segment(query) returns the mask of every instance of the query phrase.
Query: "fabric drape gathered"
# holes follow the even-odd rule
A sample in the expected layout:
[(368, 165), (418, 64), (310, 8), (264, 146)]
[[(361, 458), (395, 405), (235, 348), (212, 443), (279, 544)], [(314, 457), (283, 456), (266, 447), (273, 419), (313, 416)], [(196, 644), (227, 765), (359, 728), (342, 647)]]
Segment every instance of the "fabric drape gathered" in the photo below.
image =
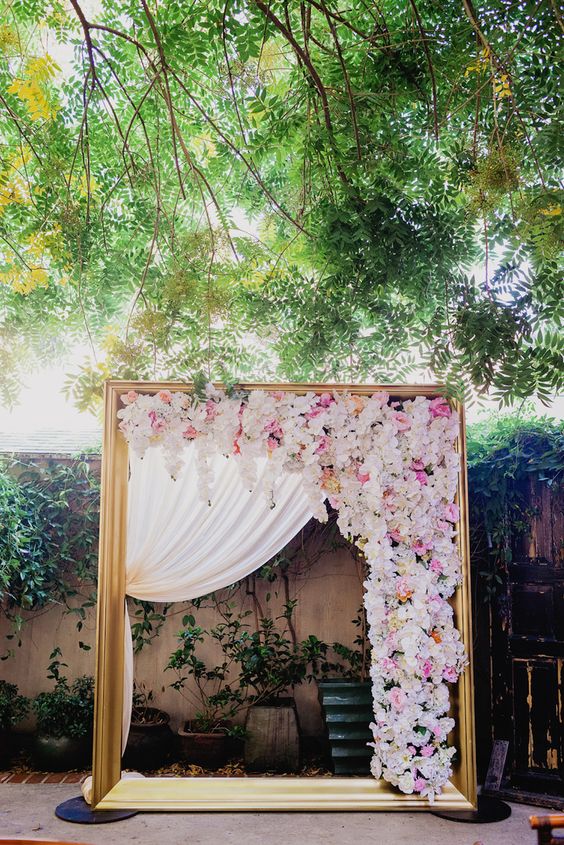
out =
[[(199, 489), (195, 446), (187, 446), (187, 463), (176, 480), (171, 478), (159, 448), (150, 448), (142, 459), (130, 451), (130, 474), (128, 490), (128, 518), (126, 564), (126, 594), (141, 600), (156, 602), (187, 601), (228, 586), (247, 576), (265, 563), (286, 545), (312, 517), (313, 512), (302, 487), (301, 474), (281, 472), (276, 481), (275, 507), (261, 488), (261, 479), (267, 468), (268, 458), (257, 458), (257, 481), (250, 491), (245, 488), (235, 459), (216, 454), (207, 458), (213, 474), (209, 503), (202, 500)], [(124, 696), (122, 742), (125, 749), (130, 726), (133, 685), (133, 645), (129, 620), (126, 611)]]

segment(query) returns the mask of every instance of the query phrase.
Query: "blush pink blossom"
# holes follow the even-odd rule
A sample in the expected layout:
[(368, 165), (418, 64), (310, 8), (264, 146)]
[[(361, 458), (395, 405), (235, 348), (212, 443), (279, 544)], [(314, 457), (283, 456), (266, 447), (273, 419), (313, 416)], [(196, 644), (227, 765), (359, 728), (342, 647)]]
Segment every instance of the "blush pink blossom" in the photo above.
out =
[(458, 678), (458, 673), (455, 667), (447, 666), (443, 671), (443, 677), (447, 682), (454, 683)]
[(420, 460), (413, 460), (411, 464), (411, 469), (415, 471), (420, 471), (425, 469), (425, 464)]
[(275, 450), (275, 449), (279, 448), (280, 444), (279, 440), (274, 437), (270, 436), (269, 436), (267, 440), (267, 448), (271, 451)]
[(172, 394), (167, 390), (163, 390), (158, 392), (158, 397), (160, 401), (166, 404), (170, 404), (172, 401)]
[(278, 420), (270, 420), (264, 427), (264, 431), (268, 433), (272, 436), (280, 439), (283, 435), (283, 431)]
[(392, 708), (400, 712), (402, 711), (405, 705), (406, 700), (406, 696), (405, 692), (401, 688), (396, 686), (391, 689), (388, 694), (389, 700)]
[(315, 450), (315, 454), (323, 454), (328, 451), (331, 443), (331, 438), (326, 435), (321, 435), (317, 442), (318, 442), (317, 448)]
[(184, 438), (189, 439), (193, 439), (197, 437), (198, 433), (196, 429), (191, 425), (189, 425), (183, 432), (182, 434)]
[(159, 418), (155, 411), (150, 411), (148, 415), (151, 422), (151, 426), (152, 430), (156, 433), (160, 433), (166, 429), (166, 423), (163, 419)]
[(408, 745), (407, 747), (407, 751), (414, 757), (417, 752), (415, 746), (411, 745)]
[(437, 397), (429, 402), (429, 412), (433, 418), (442, 417), (450, 418), (452, 414), (452, 411), (447, 401), (442, 397)]
[(436, 558), (432, 558), (429, 564), (429, 569), (436, 574), (442, 574), (443, 570), (443, 566), (441, 562)]
[(401, 411), (397, 411), (392, 414), (392, 417), (394, 420), (398, 431), (405, 431), (411, 429), (411, 420), (409, 416), (405, 412)]
[(371, 398), (379, 403), (382, 407), (388, 404), (389, 398), (389, 394), (383, 391), (380, 391), (373, 393)]
[(425, 471), (421, 470), (415, 471), (415, 475), (420, 484), (423, 486), (428, 484), (428, 477)]
[(414, 790), (417, 792), (422, 792), (425, 787), (426, 787), (427, 783), (425, 779), (421, 777), (417, 777), (414, 781)]
[(326, 408), (330, 406), (331, 404), (335, 402), (335, 398), (329, 393), (322, 393), (318, 399), (318, 403), (321, 407)]
[(134, 402), (138, 399), (139, 395), (136, 391), (131, 390), (121, 397), (122, 404), (128, 405)]
[(422, 757), (426, 757), (427, 758), (432, 756), (435, 750), (433, 746), (429, 744), (427, 744), (421, 748), (420, 753)]
[(317, 405), (312, 407), (309, 411), (304, 414), (305, 418), (309, 420), (314, 418), (320, 415), (325, 409), (321, 406)]
[(421, 541), (418, 541), (412, 545), (412, 550), (418, 555), (424, 555), (432, 546)]
[(392, 540), (398, 543), (402, 542), (403, 538), (401, 534), (397, 531), (395, 530), (391, 530), (393, 531), (388, 532), (388, 537)]
[(460, 511), (458, 505), (454, 503), (450, 503), (445, 506), (445, 519), (452, 523), (458, 522), (460, 515)]
[(363, 484), (367, 483), (370, 479), (370, 473), (365, 471), (359, 470), (357, 473), (357, 479)]
[(206, 403), (206, 420), (212, 422), (216, 417), (218, 412), (218, 408), (217, 403), (210, 399), (208, 399)]
[(432, 672), (432, 664), (430, 660), (426, 659), (421, 666), (421, 673), (424, 679), (429, 678)]

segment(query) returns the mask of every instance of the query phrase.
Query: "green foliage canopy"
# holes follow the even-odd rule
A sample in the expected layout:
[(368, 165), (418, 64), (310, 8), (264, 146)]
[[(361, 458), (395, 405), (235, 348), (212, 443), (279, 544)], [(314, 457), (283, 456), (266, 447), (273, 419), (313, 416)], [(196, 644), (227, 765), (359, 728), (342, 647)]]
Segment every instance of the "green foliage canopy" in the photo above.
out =
[(380, 2), (320, 0), (189, 0), (102, 0), (85, 10), (78, 0), (15, 0), (4, 7), (0, 31), (0, 350), (5, 399), (13, 396), (22, 364), (35, 356), (52, 356), (71, 341), (89, 340), (93, 353), (68, 384), (80, 406), (91, 407), (105, 376), (188, 378), (201, 369), (214, 378), (230, 373), (243, 378), (378, 380), (405, 378), (418, 359), (453, 386), (491, 390), (503, 400), (535, 394), (544, 400), (562, 383), (561, 300), (558, 260), (562, 239), (562, 206), (557, 173), (560, 94), (557, 53), (564, 21), (553, 0), (530, 2)]

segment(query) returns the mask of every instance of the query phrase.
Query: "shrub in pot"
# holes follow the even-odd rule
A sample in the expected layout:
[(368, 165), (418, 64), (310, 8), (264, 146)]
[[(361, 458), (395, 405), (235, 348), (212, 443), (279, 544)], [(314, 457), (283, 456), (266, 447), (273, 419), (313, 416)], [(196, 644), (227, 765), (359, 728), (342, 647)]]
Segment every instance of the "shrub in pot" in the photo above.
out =
[(170, 717), (168, 713), (153, 706), (153, 691), (147, 691), (143, 685), (134, 684), (133, 701), (130, 730), (126, 748), (123, 758), (123, 765), (127, 768), (147, 770), (157, 769), (164, 765), (170, 759), (173, 742), (173, 734), (169, 725)]
[[(319, 661), (324, 659), (328, 646), (313, 635), (300, 642), (296, 642), (290, 631), (290, 621), (296, 604), (296, 600), (285, 603), (283, 614), (275, 619), (265, 617), (260, 620), (258, 631), (243, 630), (229, 652), (230, 659), (239, 666), (240, 683), (249, 690), (249, 706), (245, 729), (245, 766), (250, 771), (269, 771), (294, 772), (299, 769), (301, 761), (299, 725), (293, 696), (288, 696), (288, 691), (296, 685), (313, 678)], [(276, 626), (279, 620), (286, 621), (281, 630)]]
[(17, 686), (4, 680), (0, 680), (0, 767), (4, 767), (8, 765), (13, 751), (12, 728), (25, 717), (29, 709), (29, 700), (24, 696), (20, 695)]
[[(247, 613), (233, 614), (226, 603), (216, 602), (215, 606), (222, 618), (217, 625), (206, 630), (196, 624), (194, 616), (188, 613), (183, 619), (184, 628), (178, 634), (178, 648), (171, 654), (166, 668), (176, 672), (177, 678), (170, 686), (180, 692), (191, 705), (195, 716), (190, 720), (186, 720), (178, 732), (178, 748), (180, 758), (185, 762), (216, 770), (225, 764), (233, 747), (233, 740), (241, 737), (243, 730), (240, 726), (232, 726), (232, 720), (245, 704), (246, 691), (236, 674), (230, 670), (234, 668), (233, 661), (227, 656), (244, 625), (241, 620)], [(214, 665), (205, 661), (202, 656), (202, 646), (209, 641), (219, 644), (223, 650), (223, 660)]]
[(90, 676), (82, 676), (69, 683), (66, 677), (60, 674), (60, 668), (63, 664), (57, 659), (61, 652), (58, 648), (51, 654), (50, 677), (56, 682), (53, 690), (40, 693), (32, 703), (37, 719), (37, 732), (34, 744), (34, 758), (38, 767), (43, 770), (56, 771), (88, 767), (91, 761), (94, 702), (94, 679)]

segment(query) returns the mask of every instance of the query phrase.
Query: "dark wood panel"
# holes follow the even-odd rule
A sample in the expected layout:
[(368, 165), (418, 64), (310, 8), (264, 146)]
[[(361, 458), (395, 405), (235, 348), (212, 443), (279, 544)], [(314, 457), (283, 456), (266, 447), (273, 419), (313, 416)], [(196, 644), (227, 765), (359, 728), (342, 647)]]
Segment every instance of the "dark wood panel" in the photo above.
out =
[(519, 780), (524, 775), (538, 774), (560, 782), (562, 775), (561, 767), (562, 759), (562, 692), (561, 688), (562, 672), (562, 661), (555, 659), (534, 659), (528, 660), (514, 659), (513, 664), (514, 722), (514, 774)]

